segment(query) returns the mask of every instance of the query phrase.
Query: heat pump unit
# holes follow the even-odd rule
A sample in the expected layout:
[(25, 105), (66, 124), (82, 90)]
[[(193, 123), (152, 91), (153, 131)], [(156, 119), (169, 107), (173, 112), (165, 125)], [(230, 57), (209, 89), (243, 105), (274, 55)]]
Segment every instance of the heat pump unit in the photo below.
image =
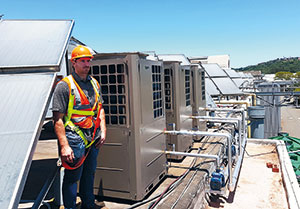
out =
[[(192, 130), (192, 120), (188, 117), (192, 115), (192, 98), (193, 100), (192, 90), (191, 69), (190, 65), (183, 65), (177, 61), (164, 61), (164, 71), (165, 77), (164, 81), (165, 89), (165, 102), (166, 120), (166, 124), (167, 130)], [(193, 143), (193, 140), (191, 136), (176, 135), (166, 135), (166, 142), (167, 150), (171, 150), (183, 152), (188, 151), (191, 147)], [(168, 154), (167, 158), (170, 159), (181, 160), (184, 156), (169, 156)]]
[[(206, 115), (205, 111), (200, 111), (199, 109), (200, 107), (205, 108), (206, 106), (205, 82), (205, 72), (203, 68), (200, 64), (194, 64), (191, 66), (192, 80), (192, 88), (193, 96), (192, 111), (193, 115), (198, 116), (204, 116)], [(198, 120), (199, 119), (193, 119), (193, 129), (196, 130), (205, 131), (207, 130), (206, 123), (206, 122)]]
[(141, 200), (162, 180), (166, 173), (166, 158), (164, 152), (166, 146), (163, 131), (165, 127), (164, 102), (163, 66), (161, 61), (148, 60), (145, 53), (110, 53), (108, 54), (96, 54), (93, 59), (90, 74), (98, 80), (100, 84), (104, 101), (103, 107), (106, 113), (107, 137), (105, 144), (100, 148), (94, 186), (94, 192), (97, 195), (134, 200)]

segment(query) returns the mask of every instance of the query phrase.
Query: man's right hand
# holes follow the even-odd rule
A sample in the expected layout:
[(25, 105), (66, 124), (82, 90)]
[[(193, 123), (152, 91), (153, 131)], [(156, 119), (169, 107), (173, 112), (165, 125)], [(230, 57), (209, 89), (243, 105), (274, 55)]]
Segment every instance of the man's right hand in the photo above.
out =
[(73, 162), (74, 157), (75, 159), (73, 151), (69, 145), (64, 145), (66, 146), (61, 146), (61, 159), (66, 162), (70, 163), (74, 163)]

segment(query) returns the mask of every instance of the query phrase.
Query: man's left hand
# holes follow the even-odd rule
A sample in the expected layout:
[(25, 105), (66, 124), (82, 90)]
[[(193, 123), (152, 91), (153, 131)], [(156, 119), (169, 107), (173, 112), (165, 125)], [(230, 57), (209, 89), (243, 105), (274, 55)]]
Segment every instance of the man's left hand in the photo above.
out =
[(105, 135), (102, 131), (101, 135), (100, 140), (97, 141), (95, 145), (97, 147), (95, 148), (99, 148), (104, 144), (106, 137)]

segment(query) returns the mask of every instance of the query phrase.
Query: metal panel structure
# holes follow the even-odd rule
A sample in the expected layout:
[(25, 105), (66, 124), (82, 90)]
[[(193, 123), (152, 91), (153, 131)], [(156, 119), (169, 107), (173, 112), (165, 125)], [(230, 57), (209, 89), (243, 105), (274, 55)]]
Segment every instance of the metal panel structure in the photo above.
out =
[(229, 68), (225, 69), (223, 69), (224, 71), (229, 77), (233, 79), (234, 78), (242, 78), (240, 76), (236, 71)]
[[(2, 72), (9, 72), (13, 69), (17, 68), (22, 71), (26, 68), (27, 73), (30, 69), (35, 72), (38, 71), (47, 71), (51, 70), (55, 71), (59, 71), (59, 67), (64, 56), (74, 23), (74, 20), (0, 20), (0, 64)], [(16, 73), (16, 70), (12, 71)], [(5, 57), (5, 59), (1, 58)]]
[[(192, 114), (194, 115), (203, 116), (207, 115), (205, 111), (200, 111), (199, 108), (202, 107), (202, 108), (206, 107), (206, 103), (205, 76), (205, 72), (202, 66), (198, 64), (194, 64), (191, 66), (192, 86), (192, 93), (193, 97), (192, 108)], [(198, 120), (199, 119), (193, 119), (193, 130), (207, 131), (206, 130), (206, 122)]]
[(205, 92), (206, 94), (206, 107), (211, 108), (216, 108), (217, 106), (209, 93), (207, 91)]
[(210, 78), (205, 78), (205, 88), (209, 94), (213, 96), (218, 95), (222, 94), (221, 93), (220, 91)]
[(240, 88), (240, 87), (247, 86), (248, 83), (249, 85), (249, 81), (245, 79), (239, 78), (235, 78), (231, 80), (233, 80), (233, 81), (236, 85), (237, 86)]
[(17, 208), (30, 167), (32, 158), (41, 129), (46, 112), (49, 104), (55, 78), (56, 78), (53, 73), (50, 74), (13, 74), (0, 75), (0, 95), (3, 102), (0, 103), (1, 112), (0, 117), (2, 122), (0, 126), (0, 149), (1, 155), (0, 164), (0, 208)]
[[(269, 138), (275, 136), (277, 136), (280, 131), (281, 127), (281, 114), (280, 101), (280, 97), (278, 96), (260, 96), (261, 99), (257, 99), (257, 104), (265, 107), (264, 131), (264, 138)], [(280, 85), (275, 83), (262, 83), (258, 85), (258, 90), (262, 92), (280, 92)]]
[(163, 152), (165, 149), (165, 138), (163, 131), (165, 126), (164, 103), (163, 68), (161, 61), (146, 60), (146, 54), (138, 53), (112, 53), (108, 54), (96, 54), (93, 59), (90, 74), (98, 80), (101, 86), (104, 102), (103, 106), (106, 114), (107, 134), (107, 139), (100, 151), (97, 168), (95, 176), (94, 190), (95, 194), (118, 198), (136, 200), (140, 200), (144, 198), (164, 176), (166, 172), (166, 158)]
[(240, 76), (241, 78), (246, 79), (247, 77), (245, 73), (241, 72), (237, 72)]
[(183, 54), (161, 54), (157, 56), (159, 57), (158, 58), (166, 62), (169, 61), (177, 61), (181, 63), (181, 65), (186, 66), (191, 65), (191, 64), (187, 57)]
[(32, 160), (33, 155), (50, 101), (56, 79), (56, 71), (60, 71), (65, 65), (65, 58), (68, 43), (73, 26), (73, 21), (67, 20), (54, 20), (50, 21), (36, 20), (1, 20), (0, 23), (0, 94), (2, 101), (0, 104), (1, 111), (0, 118), (2, 122), (0, 126), (0, 150), (1, 154), (0, 163), (0, 208), (17, 208), (19, 203)]
[[(192, 73), (191, 64), (187, 58), (182, 54), (166, 54), (164, 55), (159, 55), (157, 56), (159, 60), (163, 60), (164, 64), (165, 82), (166, 122), (167, 130), (191, 130), (193, 127), (193, 121), (187, 117), (193, 115), (192, 106), (194, 101), (193, 88), (193, 80)], [(175, 135), (166, 135), (166, 142), (167, 150), (173, 150), (181, 152), (189, 151), (193, 143), (193, 139), (191, 136)], [(167, 158), (170, 159), (181, 160), (184, 156), (171, 155), (167, 155)]]
[(241, 95), (243, 94), (230, 78), (226, 77), (218, 78), (212, 78), (213, 82), (217, 85), (223, 95)]
[(206, 72), (209, 77), (227, 77), (227, 75), (222, 68), (220, 68), (218, 64), (202, 64), (202, 65), (204, 68)]
[[(202, 64), (205, 70), (207, 78), (206, 80), (207, 82), (207, 88), (210, 95), (214, 96), (221, 95), (243, 95), (243, 94), (228, 75), (227, 75), (223, 69), (218, 66), (218, 64)], [(208, 88), (210, 88), (212, 89), (208, 89)], [(207, 80), (209, 79), (210, 81)]]
[[(167, 130), (192, 130), (192, 120), (189, 119), (188, 116), (192, 115), (192, 108), (191, 104), (192, 100), (192, 90), (191, 73), (190, 66), (187, 65), (185, 66), (180, 65), (180, 62), (176, 61), (164, 61), (164, 69), (165, 101), (166, 123)], [(167, 150), (173, 150), (183, 152), (188, 151), (192, 145), (193, 141), (192, 137), (188, 136), (177, 135), (166, 135), (166, 142)], [(168, 154), (167, 158), (172, 159), (181, 160), (184, 156), (169, 156)], [(162, 58), (158, 55), (159, 59)]]

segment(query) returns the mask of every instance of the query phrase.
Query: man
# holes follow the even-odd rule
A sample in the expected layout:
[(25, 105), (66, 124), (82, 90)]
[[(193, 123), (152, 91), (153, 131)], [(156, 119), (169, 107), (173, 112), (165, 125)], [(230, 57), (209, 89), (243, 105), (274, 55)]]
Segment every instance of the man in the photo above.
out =
[(95, 204), (95, 198), (93, 192), (94, 175), (96, 168), (98, 151), (100, 146), (104, 143), (106, 136), (105, 114), (102, 105), (102, 100), (99, 83), (95, 79), (88, 75), (90, 68), (90, 62), (93, 57), (88, 48), (80, 45), (75, 48), (72, 52), (71, 62), (75, 72), (63, 79), (56, 87), (53, 98), (53, 109), (54, 129), (58, 138), (60, 155), (65, 171), (62, 190), (63, 194), (63, 199), (65, 208), (76, 208), (77, 183), (80, 179), (79, 195), (82, 202), (81, 208), (94, 208)]

